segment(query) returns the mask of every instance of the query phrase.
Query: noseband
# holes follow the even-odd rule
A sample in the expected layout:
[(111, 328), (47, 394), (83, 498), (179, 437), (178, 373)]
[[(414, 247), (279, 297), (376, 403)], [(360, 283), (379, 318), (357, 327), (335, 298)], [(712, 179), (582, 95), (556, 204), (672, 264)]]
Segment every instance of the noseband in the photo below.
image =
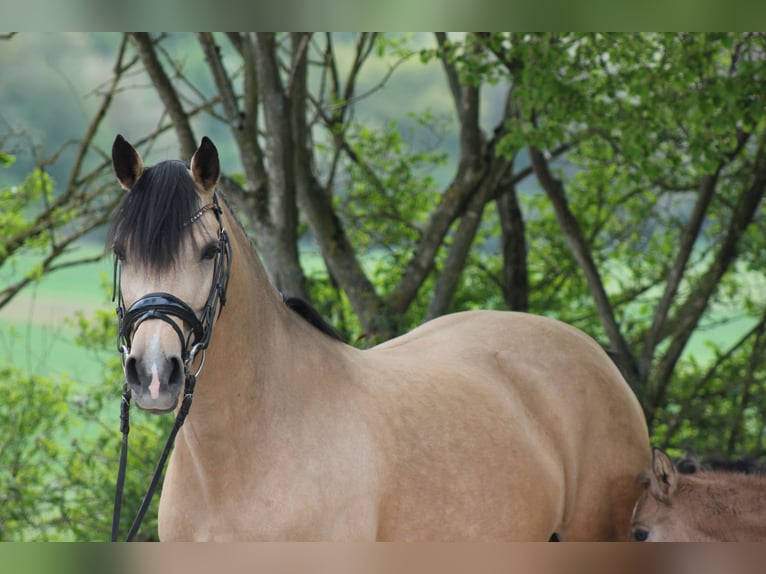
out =
[[(196, 222), (208, 211), (213, 211), (218, 222), (218, 251), (215, 257), (213, 276), (207, 301), (199, 317), (184, 301), (169, 293), (156, 292), (143, 295), (126, 310), (121, 290), (121, 268), (119, 259), (115, 256), (113, 282), (113, 300), (117, 300), (118, 330), (118, 347), (124, 367), (131, 350), (133, 336), (144, 321), (155, 319), (162, 320), (172, 327), (179, 339), (185, 376), (184, 395), (182, 403), (142, 504), (125, 541), (130, 541), (135, 537), (157, 486), (176, 435), (183, 423), (190, 408), (197, 377), (204, 364), (204, 354), (209, 344), (216, 316), (220, 314), (225, 304), (231, 263), (231, 246), (221, 218), (222, 213), (217, 196), (214, 192), (213, 202), (204, 206), (186, 222), (187, 226)], [(111, 540), (117, 542), (127, 459), (127, 439), (129, 431), (129, 411), (131, 391), (126, 379), (123, 386), (121, 413), (122, 446), (115, 498)], [(198, 353), (202, 351), (202, 360), (196, 372), (192, 372), (192, 366)], [(191, 328), (187, 337), (182, 330), (184, 324)], [(181, 326), (174, 319), (180, 319)]]

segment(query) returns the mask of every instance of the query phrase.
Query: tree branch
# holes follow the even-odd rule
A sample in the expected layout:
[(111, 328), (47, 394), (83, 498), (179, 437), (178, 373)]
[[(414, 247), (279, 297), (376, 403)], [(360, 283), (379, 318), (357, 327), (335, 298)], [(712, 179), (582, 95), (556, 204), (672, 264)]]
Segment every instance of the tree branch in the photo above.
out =
[(483, 179), (477, 192), (472, 196), (460, 218), (460, 223), (452, 238), (447, 258), (437, 280), (431, 300), (428, 307), (426, 319), (431, 319), (447, 312), (457, 289), (460, 277), (464, 269), (473, 242), (481, 222), (485, 207), (503, 174), (509, 169), (510, 163), (502, 160), (494, 162), (487, 177)]
[(148, 74), (174, 125), (179, 142), (181, 156), (191, 158), (197, 148), (196, 142), (186, 113), (183, 108), (177, 93), (157, 57), (152, 39), (148, 33), (129, 33), (133, 42)]
[(689, 408), (693, 400), (699, 396), (702, 390), (713, 380), (719, 369), (729, 361), (737, 351), (743, 347), (752, 337), (762, 333), (766, 325), (766, 312), (764, 312), (757, 324), (746, 333), (724, 353), (718, 357), (714, 363), (710, 366), (705, 374), (696, 383), (691, 391), (684, 397), (679, 406), (679, 415), (668, 422), (668, 429), (665, 434), (665, 438), (662, 446), (667, 447), (679, 429), (684, 418), (684, 414)]
[[(40, 276), (60, 268), (67, 267), (66, 263), (55, 265), (52, 264), (62, 255), (67, 252), (70, 245), (87, 233), (99, 226), (104, 224), (106, 219), (106, 215), (102, 218), (96, 219), (78, 229), (54, 245), (39, 265), (39, 274), (33, 275), (29, 274), (22, 279), (0, 291), (0, 310), (6, 305), (23, 289), (28, 285), (36, 280)], [(94, 259), (99, 259), (103, 256), (99, 256)]]
[(292, 65), (286, 88), (286, 92), (289, 97), (293, 98), (293, 86), (295, 82), (296, 75), (300, 74), (300, 68), (305, 67), (307, 58), (307, 51), (309, 43), (313, 33), (304, 33), (302, 34), (292, 34), (292, 38), (298, 38), (298, 44), (294, 48)]
[(593, 299), (602, 325), (613, 349), (619, 356), (633, 384), (639, 379), (635, 359), (617, 324), (611, 304), (605, 291), (604, 286), (588, 245), (582, 233), (578, 222), (569, 207), (562, 182), (551, 173), (548, 163), (541, 151), (533, 146), (528, 146), (530, 159), (537, 178), (551, 202), (565, 241), (583, 273), (591, 295)]
[(720, 167), (715, 173), (704, 176), (700, 180), (697, 200), (690, 218), (681, 235), (679, 247), (675, 260), (668, 273), (667, 280), (663, 293), (655, 309), (653, 322), (644, 340), (644, 345), (639, 364), (639, 375), (642, 379), (647, 376), (658, 344), (667, 320), (669, 311), (677, 293), (694, 246), (705, 219), (706, 213), (714, 195), (716, 184), (720, 171)]
[(719, 176), (726, 164), (739, 154), (750, 134), (739, 133), (737, 137), (739, 143), (726, 160), (720, 163), (714, 173), (702, 177), (699, 182), (697, 200), (689, 220), (685, 226), (680, 239), (679, 248), (674, 263), (669, 271), (665, 288), (655, 310), (653, 322), (644, 339), (643, 348), (639, 362), (639, 375), (643, 381), (648, 378), (657, 347), (662, 338), (671, 307), (676, 297), (695, 244), (704, 223), (708, 209), (714, 196)]
[(450, 187), (443, 192), (437, 207), (432, 211), (421, 239), (408, 263), (400, 280), (388, 296), (388, 306), (392, 313), (399, 315), (405, 312), (416, 295), (420, 287), (433, 268), (435, 257), (449, 228), (461, 212), (464, 206), (477, 187), (478, 182), (459, 187)]
[(743, 190), (731, 219), (724, 239), (707, 271), (702, 275), (674, 318), (671, 341), (666, 352), (659, 362), (657, 369), (650, 381), (650, 406), (655, 407), (663, 401), (675, 367), (684, 349), (705, 311), (712, 296), (716, 290), (721, 279), (736, 259), (739, 240), (751, 222), (764, 194), (766, 187), (766, 135), (764, 135), (757, 150), (752, 183)]
[[(237, 147), (246, 178), (254, 190), (259, 190), (268, 185), (266, 172), (263, 163), (263, 152), (258, 144), (257, 121), (257, 103), (258, 99), (257, 84), (254, 80), (254, 71), (251, 67), (252, 63), (246, 55), (249, 53), (249, 42), (240, 40), (239, 47), (242, 51), (245, 64), (245, 90), (244, 99), (246, 107), (246, 112), (240, 111), (237, 97), (231, 80), (223, 64), (220, 50), (212, 33), (199, 33), (198, 39), (222, 100), (227, 122), (237, 143)], [(259, 217), (254, 207), (250, 211), (258, 221)]]
[(222, 61), (220, 49), (215, 40), (212, 33), (208, 32), (197, 33), (198, 41), (201, 47), (207, 63), (213, 77), (216, 86), (221, 97), (226, 119), (235, 135), (243, 131), (244, 127), (236, 96), (231, 81)]
[[(126, 43), (124, 39), (118, 51), (113, 68), (114, 75), (106, 91), (102, 96), (100, 104), (86, 129), (85, 133), (80, 141), (64, 191), (47, 204), (44, 210), (22, 230), (14, 236), (4, 239), (3, 254), (0, 258), (0, 266), (20, 249), (49, 230), (60, 224), (54, 216), (64, 209), (76, 210), (79, 218), (84, 216), (82, 205), (86, 202), (78, 199), (83, 194), (82, 189), (83, 184), (80, 174), (88, 154), (92, 150), (93, 140), (101, 125), (112, 102), (120, 81), (133, 62), (125, 66), (124, 61)], [(0, 308), (10, 301), (29, 281), (27, 281), (17, 287), (4, 290), (5, 295), (0, 302)], [(88, 232), (93, 227), (81, 223), (72, 241)], [(50, 265), (63, 251), (58, 250), (58, 244), (54, 241), (50, 251), (54, 254), (46, 265)], [(103, 174), (103, 166), (98, 166), (93, 173)], [(58, 156), (58, 151), (53, 158)]]
[(742, 391), (739, 398), (739, 403), (733, 415), (733, 420), (730, 424), (731, 431), (727, 443), (727, 454), (731, 455), (734, 451), (743, 429), (743, 423), (745, 416), (745, 412), (749, 405), (752, 397), (752, 388), (758, 378), (756, 373), (763, 360), (764, 342), (764, 330), (766, 326), (762, 321), (761, 326), (757, 331), (748, 363), (747, 372), (742, 383)]
[(518, 200), (515, 184), (501, 182), (500, 187), (507, 186), (507, 192), (503, 193), (496, 203), (501, 226), (501, 238), (503, 261), (503, 275), (502, 288), (506, 304), (510, 310), (526, 312), (529, 310), (529, 294), (526, 233), (523, 215)]
[(331, 196), (325, 192), (313, 174), (308, 129), (306, 122), (307, 84), (307, 65), (305, 49), (305, 36), (294, 34), (292, 40), (294, 51), (294, 61), (292, 69), (292, 108), (291, 113), (295, 146), (294, 163), (295, 183), (301, 207), (318, 242), (326, 265), (332, 277), (341, 287), (346, 294), (363, 328), (367, 333), (377, 333), (386, 336), (390, 334), (382, 301), (377, 295), (361, 264), (340, 220), (335, 213)]
[(456, 112), (459, 116), (461, 110), (462, 90), (457, 72), (447, 56), (448, 40), (447, 34), (443, 32), (436, 32), (435, 36), (440, 49), (439, 54), (442, 64), (452, 96)]

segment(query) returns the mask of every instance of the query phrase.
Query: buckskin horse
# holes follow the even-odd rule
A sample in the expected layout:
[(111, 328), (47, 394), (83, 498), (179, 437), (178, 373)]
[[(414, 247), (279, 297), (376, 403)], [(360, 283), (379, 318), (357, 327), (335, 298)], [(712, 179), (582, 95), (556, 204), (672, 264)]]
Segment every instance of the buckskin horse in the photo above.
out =
[(444, 316), (368, 350), (357, 349), (334, 338), (315, 317), (310, 322), (273, 287), (253, 245), (217, 185), (220, 170), (218, 151), (206, 136), (188, 163), (170, 160), (145, 168), (140, 154), (120, 135), (111, 150), (117, 179), (127, 192), (115, 214), (111, 229), (126, 386), (139, 408), (158, 413), (177, 411), (189, 373), (198, 373), (193, 405), (175, 441), (160, 497), (159, 532), (160, 540), (397, 540), (401, 541), (548, 540), (555, 532), (562, 541), (626, 539), (632, 505), (639, 493), (634, 479), (651, 457), (647, 429), (639, 403), (616, 367), (598, 344), (583, 332), (556, 320), (528, 314), (497, 311), (462, 312)]

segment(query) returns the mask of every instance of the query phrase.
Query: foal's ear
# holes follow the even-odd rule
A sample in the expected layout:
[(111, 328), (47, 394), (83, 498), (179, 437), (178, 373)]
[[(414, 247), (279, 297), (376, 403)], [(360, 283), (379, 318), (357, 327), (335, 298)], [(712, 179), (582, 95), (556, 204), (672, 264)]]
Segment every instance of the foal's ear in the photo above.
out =
[(653, 496), (659, 500), (668, 503), (672, 494), (675, 492), (678, 481), (678, 473), (671, 459), (661, 449), (654, 448), (652, 458), (652, 471), (650, 474), (650, 491)]
[(122, 135), (118, 134), (114, 141), (112, 151), (112, 157), (113, 167), (118, 180), (124, 189), (130, 190), (143, 172), (144, 168), (142, 159), (139, 153), (135, 150), (131, 144), (124, 139)]
[(220, 164), (217, 149), (213, 143), (208, 137), (204, 136), (199, 147), (194, 154), (191, 160), (191, 170), (194, 181), (206, 192), (212, 192), (218, 180), (220, 173)]

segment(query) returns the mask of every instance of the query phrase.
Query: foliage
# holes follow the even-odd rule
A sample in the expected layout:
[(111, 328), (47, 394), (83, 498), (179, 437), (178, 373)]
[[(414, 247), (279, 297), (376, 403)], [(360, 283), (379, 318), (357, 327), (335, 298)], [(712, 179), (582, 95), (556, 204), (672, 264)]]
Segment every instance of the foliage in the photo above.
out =
[(67, 387), (65, 383), (53, 385), (49, 380), (33, 376), (23, 377), (10, 368), (4, 368), (0, 373), (0, 382), (4, 399), (0, 405), (0, 423), (5, 430), (0, 448), (0, 491), (2, 498), (0, 522), (0, 540), (10, 540), (16, 537), (22, 539), (39, 536), (44, 539), (50, 530), (44, 526), (39, 527), (39, 532), (30, 532), (29, 517), (40, 517), (55, 511), (61, 504), (61, 492), (55, 480), (51, 480), (51, 467), (58, 464), (58, 458), (62, 452), (62, 447), (56, 440), (56, 436), (66, 421), (68, 412), (66, 404), (61, 401), (61, 396), (67, 394)]
[[(352, 224), (349, 233), (352, 241), (363, 253), (383, 248), (392, 259), (390, 269), (402, 267), (409, 253), (417, 244), (426, 219), (438, 200), (437, 184), (431, 174), (447, 161), (444, 152), (430, 152), (411, 148), (400, 127), (394, 120), (378, 130), (368, 126), (359, 126), (348, 137), (350, 147), (357, 156), (370, 159), (363, 167), (350, 161), (345, 171), (348, 183), (344, 185), (344, 193), (336, 196), (338, 212), (341, 217)], [(430, 121), (427, 115), (420, 123)]]
[[(66, 374), (58, 378), (43, 378), (6, 367), (0, 371), (0, 390), (4, 398), (0, 405), (0, 428), (6, 429), (0, 447), (0, 541), (96, 541), (109, 539), (121, 436), (119, 432), (119, 393), (122, 369), (116, 357), (105, 369), (103, 383), (84, 394), (75, 394)], [(126, 481), (121, 531), (124, 537), (139, 506), (161, 447), (160, 441), (169, 428), (168, 420), (137, 413), (131, 424), (129, 466)], [(108, 340), (108, 348), (113, 348), (115, 320), (105, 321), (102, 313), (91, 321), (81, 318), (84, 329), (80, 337), (82, 344), (99, 348)], [(140, 531), (141, 539), (156, 539), (157, 500), (155, 499)]]
[(669, 397), (658, 418), (662, 422), (655, 428), (655, 444), (679, 448), (692, 445), (697, 451), (727, 457), (761, 457), (766, 451), (766, 365), (764, 358), (763, 325), (754, 335), (743, 341), (732, 350), (714, 347), (715, 357), (713, 375), (709, 366), (704, 366), (693, 360), (687, 361), (677, 372), (677, 376)]

